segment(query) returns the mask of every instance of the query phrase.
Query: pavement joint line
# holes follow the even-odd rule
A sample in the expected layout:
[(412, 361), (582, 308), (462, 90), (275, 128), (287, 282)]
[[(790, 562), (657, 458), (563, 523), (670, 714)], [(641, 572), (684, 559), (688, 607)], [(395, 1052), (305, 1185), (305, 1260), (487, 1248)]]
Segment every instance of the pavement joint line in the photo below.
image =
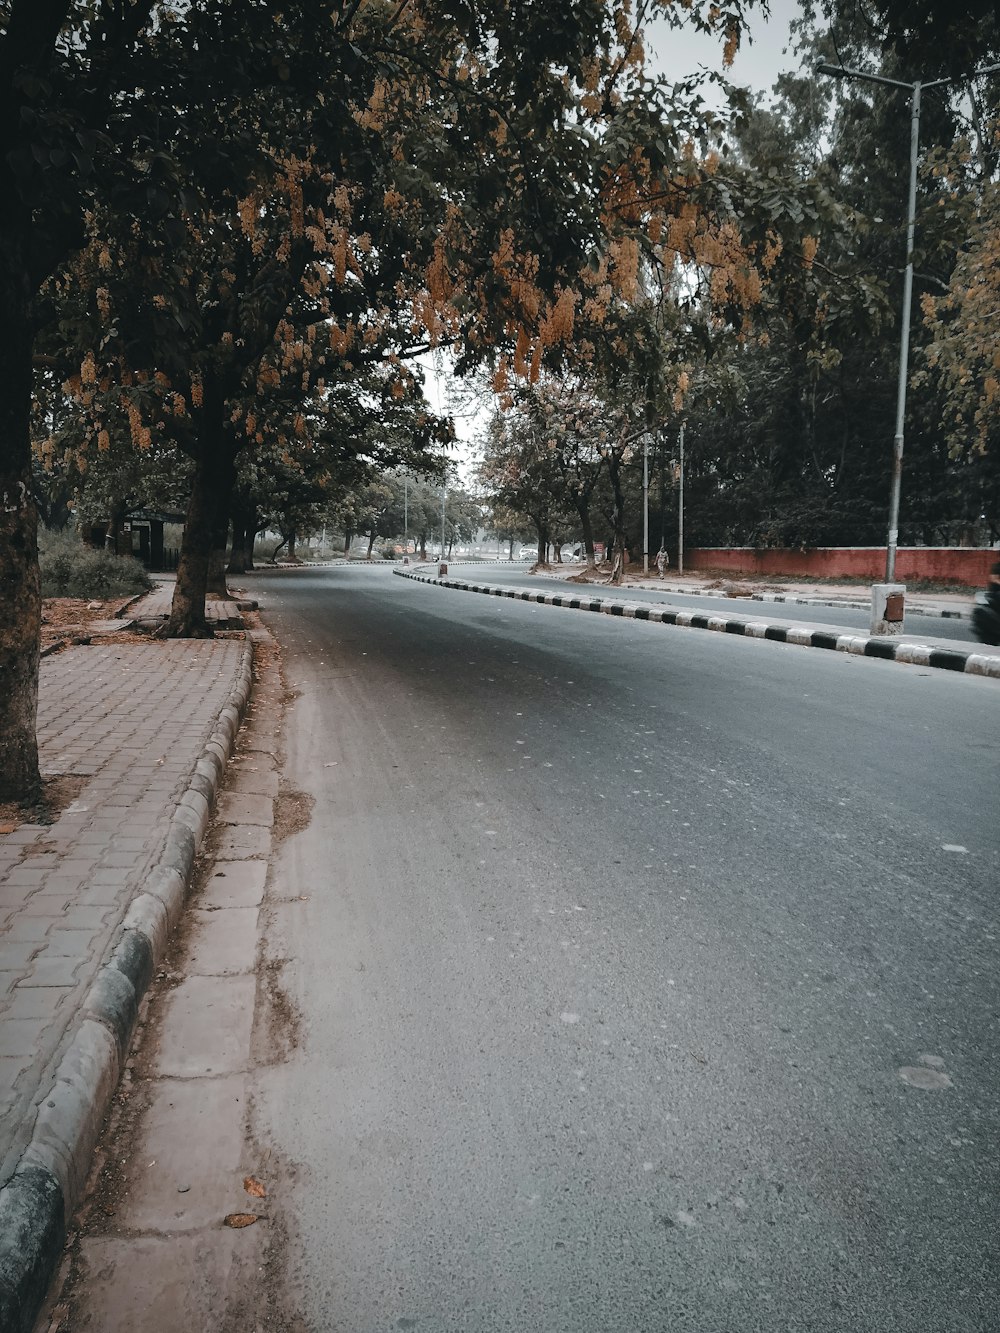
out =
[[(976, 651), (942, 647), (861, 634), (838, 632), (836, 627), (817, 629), (738, 616), (722, 617), (705, 612), (649, 607), (649, 615), (636, 615), (636, 604), (612, 598), (591, 596), (578, 602), (579, 608), (614, 616), (642, 619), (652, 622), (787, 643), (797, 646), (845, 651), (857, 655), (961, 673), (1000, 679), (1000, 656)], [(552, 606), (571, 607), (578, 599), (560, 594), (438, 578), (395, 567), (392, 574), (418, 582), (451, 589), (535, 601)]]
[(247, 635), (232, 688), (173, 813), (161, 858), (132, 900), (76, 1017), (70, 1041), (56, 1068), (52, 1084), (40, 1098), (31, 1137), (11, 1175), (0, 1190), (0, 1328), (6, 1333), (30, 1333), (65, 1244), (68, 1223), (81, 1197), (102, 1122), (120, 1077), (134, 1032), (140, 1004), (183, 907), (196, 853), (249, 700), (252, 686), (253, 643)]

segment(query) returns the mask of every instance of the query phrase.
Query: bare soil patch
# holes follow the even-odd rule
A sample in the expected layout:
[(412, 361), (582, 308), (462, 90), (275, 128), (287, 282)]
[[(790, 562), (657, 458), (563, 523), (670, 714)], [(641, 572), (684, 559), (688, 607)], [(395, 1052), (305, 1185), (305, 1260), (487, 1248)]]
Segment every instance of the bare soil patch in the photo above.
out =
[[(120, 597), (101, 601), (59, 597), (43, 599), (42, 608), (41, 643), (43, 651), (57, 646), (90, 643), (96, 634), (95, 626), (117, 618), (127, 600)], [(102, 642), (149, 642), (149, 636), (138, 631), (131, 629), (98, 635)]]
[(283, 982), (282, 972), (289, 964), (288, 958), (265, 959), (258, 969), (256, 1002), (251, 1047), (251, 1057), (254, 1065), (261, 1067), (274, 1066), (288, 1061), (301, 1044), (303, 1021), (302, 1013)]
[(295, 790), (287, 789), (279, 794), (274, 803), (274, 820), (272, 836), (274, 842), (278, 843), (305, 829), (310, 823), (316, 799), (307, 793)]
[(24, 804), (16, 802), (0, 802), (0, 835), (12, 832), (22, 824), (47, 825), (54, 823), (58, 817), (79, 795), (88, 779), (81, 775), (53, 775), (43, 779), (41, 792), (35, 800)]

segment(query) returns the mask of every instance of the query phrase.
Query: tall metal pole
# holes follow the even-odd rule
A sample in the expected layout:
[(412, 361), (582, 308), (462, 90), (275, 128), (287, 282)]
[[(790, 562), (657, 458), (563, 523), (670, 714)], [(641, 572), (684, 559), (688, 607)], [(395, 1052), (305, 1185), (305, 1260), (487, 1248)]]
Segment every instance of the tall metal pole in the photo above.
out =
[(446, 503), (447, 487), (445, 483), (442, 492), (442, 497), (441, 520), (442, 525), (441, 530), (442, 534), (441, 539), (441, 561), (445, 560), (445, 545)]
[(648, 490), (649, 486), (648, 463), (648, 446), (649, 440), (648, 433), (644, 436), (643, 445), (643, 478), (642, 482), (643, 496), (643, 575), (648, 574), (648, 556), (649, 552), (648, 529)]
[(678, 573), (683, 575), (684, 569), (684, 442), (685, 424), (683, 420), (680, 427), (679, 444), (679, 468), (678, 533)]
[(1000, 71), (1000, 64), (983, 66), (960, 78), (950, 77), (910, 83), (824, 62), (816, 66), (816, 73), (844, 79), (876, 83), (897, 88), (908, 88), (911, 92), (911, 146), (907, 225), (906, 270), (905, 268), (896, 419), (894, 441), (890, 509), (886, 550), (886, 582), (894, 582), (901, 484), (913, 272), (913, 254), (921, 90), (969, 80)]
[(913, 257), (915, 226), (921, 84), (917, 81), (912, 84), (911, 113), (911, 141), (906, 250), (906, 262), (901, 322), (900, 351), (889, 517), (886, 558), (886, 583), (894, 582), (897, 545), (903, 454), (913, 276)]
[(408, 554), (408, 474), (404, 474), (404, 553)]

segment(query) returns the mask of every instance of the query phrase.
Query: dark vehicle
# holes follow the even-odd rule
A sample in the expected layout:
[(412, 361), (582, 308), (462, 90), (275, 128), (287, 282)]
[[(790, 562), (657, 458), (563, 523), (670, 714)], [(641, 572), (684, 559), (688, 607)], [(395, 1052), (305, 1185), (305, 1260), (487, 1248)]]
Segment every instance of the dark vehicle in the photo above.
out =
[(977, 593), (975, 606), (972, 615), (972, 630), (979, 641), (992, 646), (1000, 645), (1000, 561), (992, 565), (989, 584), (984, 591)]

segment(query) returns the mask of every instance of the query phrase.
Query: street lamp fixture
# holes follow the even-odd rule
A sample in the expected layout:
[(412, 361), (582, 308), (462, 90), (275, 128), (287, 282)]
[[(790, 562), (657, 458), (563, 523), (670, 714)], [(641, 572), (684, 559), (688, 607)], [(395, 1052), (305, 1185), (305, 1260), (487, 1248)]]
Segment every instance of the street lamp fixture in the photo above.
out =
[(876, 83), (909, 90), (911, 94), (911, 142), (907, 224), (906, 259), (900, 341), (900, 353), (889, 518), (886, 552), (886, 583), (894, 582), (901, 484), (913, 276), (913, 256), (921, 90), (964, 81), (1000, 70), (1000, 63), (975, 70), (968, 75), (952, 78), (907, 82), (827, 63), (820, 63), (815, 68), (816, 74), (844, 79)]

